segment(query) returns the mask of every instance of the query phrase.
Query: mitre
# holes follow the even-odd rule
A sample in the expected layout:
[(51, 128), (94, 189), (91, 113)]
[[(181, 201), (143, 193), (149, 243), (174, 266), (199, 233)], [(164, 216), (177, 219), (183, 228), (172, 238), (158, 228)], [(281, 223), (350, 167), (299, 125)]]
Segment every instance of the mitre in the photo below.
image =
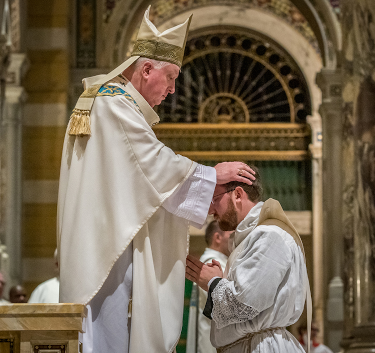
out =
[(150, 5), (145, 12), (130, 58), (106, 75), (98, 75), (86, 78), (82, 80), (85, 91), (82, 94), (78, 100), (70, 118), (69, 127), (69, 135), (91, 135), (90, 122), (90, 113), (96, 96), (101, 86), (120, 74), (139, 58), (142, 57), (173, 63), (181, 67), (189, 28), (192, 16), (191, 14), (184, 23), (168, 29), (161, 33), (149, 19)]

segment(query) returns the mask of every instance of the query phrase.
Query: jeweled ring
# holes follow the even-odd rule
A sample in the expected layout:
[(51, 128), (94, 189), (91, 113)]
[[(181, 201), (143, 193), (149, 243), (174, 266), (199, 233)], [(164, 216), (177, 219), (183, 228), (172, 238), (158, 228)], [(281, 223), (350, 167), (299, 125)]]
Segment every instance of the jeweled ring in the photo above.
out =
[(239, 168), (238, 175), (242, 176), (243, 172), (243, 171), (244, 170), (240, 169)]

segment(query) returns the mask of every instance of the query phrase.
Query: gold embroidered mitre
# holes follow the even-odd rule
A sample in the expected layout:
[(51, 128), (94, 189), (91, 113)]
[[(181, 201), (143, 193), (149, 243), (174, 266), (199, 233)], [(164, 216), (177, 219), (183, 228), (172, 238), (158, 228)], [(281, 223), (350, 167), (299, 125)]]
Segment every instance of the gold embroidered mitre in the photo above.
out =
[(120, 74), (132, 64), (140, 57), (144, 57), (175, 64), (181, 67), (190, 23), (192, 15), (183, 23), (160, 33), (154, 25), (149, 19), (150, 5), (145, 12), (133, 50), (130, 58), (106, 75), (99, 75), (83, 79), (83, 84), (85, 90), (78, 100), (70, 118), (68, 131), (70, 135), (84, 136), (85, 135), (91, 135), (90, 122), (90, 114), (96, 96), (101, 86)]
[(192, 15), (183, 23), (172, 28), (168, 29), (161, 33), (158, 30), (149, 19), (150, 5), (144, 15), (138, 34), (137, 39), (132, 52), (131, 56), (140, 56), (162, 61), (173, 63), (181, 67), (186, 43), (189, 26), (191, 21)]

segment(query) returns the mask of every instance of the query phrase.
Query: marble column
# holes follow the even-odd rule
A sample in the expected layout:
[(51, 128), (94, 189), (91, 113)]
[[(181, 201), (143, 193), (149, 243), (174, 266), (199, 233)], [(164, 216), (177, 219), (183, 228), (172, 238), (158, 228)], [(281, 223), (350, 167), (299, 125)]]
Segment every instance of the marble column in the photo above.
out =
[(11, 54), (8, 72), (8, 81), (5, 92), (5, 103), (3, 121), (5, 185), (5, 233), (3, 237), (9, 256), (9, 270), (7, 282), (8, 288), (15, 284), (21, 283), (22, 279), (21, 235), (22, 211), (22, 129), (23, 108), (26, 97), (25, 89), (21, 85), (21, 80), (27, 68), (27, 62), (25, 54)]
[(339, 351), (342, 335), (343, 313), (343, 288), (342, 275), (343, 245), (341, 229), (341, 210), (342, 200), (341, 177), (342, 121), (342, 98), (341, 94), (342, 84), (342, 75), (340, 70), (323, 69), (317, 76), (317, 83), (322, 90), (322, 104), (320, 108), (320, 113), (322, 117), (323, 149), (323, 253), (324, 275), (324, 298), (326, 299), (325, 308), (325, 343), (335, 352)]
[(5, 102), (5, 90), (7, 78), (7, 72), (9, 65), (9, 60), (11, 48), (10, 33), (10, 14), (8, 1), (4, 0), (0, 0), (0, 22), (1, 26), (0, 33), (0, 270), (3, 271), (6, 277), (8, 274), (8, 263), (6, 259), (7, 255), (6, 250), (6, 246), (3, 244), (6, 232), (7, 217), (6, 215), (7, 207), (6, 184), (7, 175), (6, 172), (6, 153), (5, 130), (4, 118), (5, 108), (4, 110)]
[(313, 247), (313, 266), (312, 291), (314, 317), (320, 329), (320, 335), (324, 337), (324, 283), (323, 250), (323, 235), (322, 190), (322, 121), (321, 117), (317, 112), (313, 116), (309, 116), (307, 120), (311, 128), (312, 136), (312, 142), (309, 147), (312, 157), (312, 188), (313, 192), (312, 207), (312, 225)]
[(375, 58), (374, 54), (375, 46), (375, 2), (370, 0), (342, 0), (343, 53), (343, 98), (344, 102), (343, 141), (343, 212), (342, 216), (345, 257), (344, 273), (345, 293), (345, 324), (343, 345), (345, 352), (356, 353), (375, 352)]

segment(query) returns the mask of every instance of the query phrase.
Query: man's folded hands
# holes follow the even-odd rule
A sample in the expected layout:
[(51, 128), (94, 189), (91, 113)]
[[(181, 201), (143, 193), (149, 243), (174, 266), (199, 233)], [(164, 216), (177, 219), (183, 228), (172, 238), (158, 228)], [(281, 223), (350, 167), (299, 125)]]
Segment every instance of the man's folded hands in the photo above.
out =
[(212, 263), (206, 264), (203, 263), (197, 259), (190, 255), (188, 255), (186, 261), (186, 278), (198, 284), (204, 290), (208, 291), (208, 282), (214, 277), (218, 277), (223, 278), (223, 273), (219, 262), (215, 260), (212, 261)]

